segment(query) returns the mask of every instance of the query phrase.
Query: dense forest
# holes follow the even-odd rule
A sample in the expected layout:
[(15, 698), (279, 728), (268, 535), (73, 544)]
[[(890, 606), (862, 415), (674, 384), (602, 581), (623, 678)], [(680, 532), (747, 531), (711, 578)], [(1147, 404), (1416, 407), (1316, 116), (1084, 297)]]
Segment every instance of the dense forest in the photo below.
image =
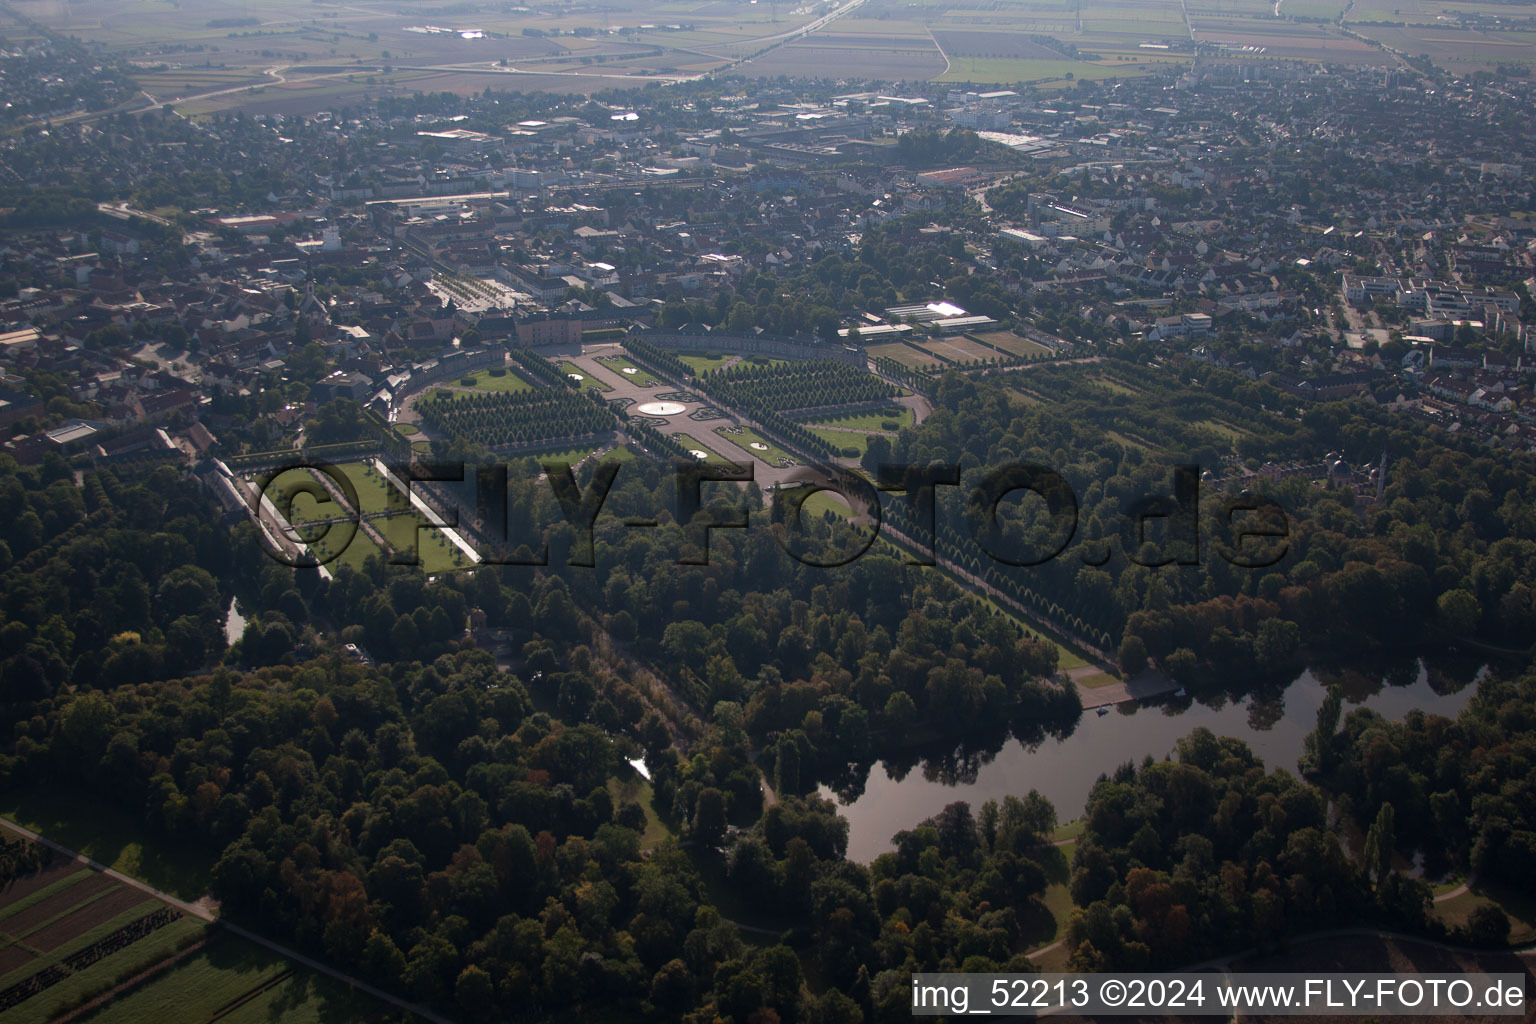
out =
[[(1027, 563), (1071, 542), (1062, 556), (1018, 567), (1002, 564), (974, 540), (981, 522), (969, 499), (970, 487), (938, 488), (940, 553), (1088, 641), (1123, 652), (1122, 663), (1133, 672), (1150, 657), (1191, 683), (1232, 673), (1275, 675), (1292, 670), (1300, 651), (1342, 654), (1371, 649), (1399, 637), (1463, 637), (1519, 646), (1536, 631), (1532, 502), (1536, 497), (1536, 475), (1525, 457), (1496, 457), (1438, 430), (1413, 430), (1367, 403), (1336, 403), (1310, 408), (1297, 422), (1265, 411), (1286, 405), (1269, 386), (1217, 373), (1204, 389), (1179, 388), (1174, 373), (1131, 373), (1114, 366), (1096, 379), (1133, 380), (1147, 395), (1116, 395), (1076, 367), (994, 375), (995, 383), (948, 376), (934, 392), (938, 408), (919, 431), (905, 430), (893, 448), (894, 463), (960, 463), (969, 482), (1010, 463), (1039, 463), (1067, 480), (1077, 500), (1077, 515), (1069, 534), (1040, 501), (1012, 502), (1000, 522), (1000, 549)], [(1360, 467), (1388, 457), (1384, 497), (1357, 512), (1354, 487), (1322, 488), (1303, 475), (1273, 482), (1248, 471), (1262, 460), (1314, 465), (1335, 450)], [(1200, 490), (1200, 551), (1162, 524), (1138, 537), (1139, 504), (1150, 496), (1174, 497), (1173, 467), (1185, 463), (1213, 473)], [(1287, 535), (1250, 569), (1237, 557), (1231, 507), (1265, 502), (1282, 511)], [(1214, 421), (1244, 427), (1235, 458), (1197, 425)], [(1015, 392), (997, 384), (1027, 387), (1041, 394), (1069, 388), (1064, 402), (1021, 404)], [(893, 521), (903, 523), (904, 504), (892, 504)]]
[[(522, 564), (428, 577), (375, 558), (326, 582), (267, 560), (250, 526), (223, 527), (197, 482), (168, 468), (75, 471), (57, 458), (26, 469), (0, 458), (0, 657), (0, 787), (64, 784), (137, 810), (151, 840), (203, 850), (224, 914), (464, 1020), (562, 1017), (710, 1021), (887, 1021), (907, 1018), (911, 970), (1029, 970), (1052, 879), (1067, 886), (1074, 910), (1062, 927), (1075, 968), (1170, 967), (1347, 920), (1450, 935), (1430, 912), (1429, 888), (1396, 868), (1422, 851), (1436, 868), (1518, 887), (1536, 842), (1527, 788), (1536, 676), (1500, 669), (1455, 721), (1415, 713), (1399, 724), (1327, 700), (1299, 775), (1260, 763), (1242, 743), (1196, 731), (1165, 761), (1121, 766), (1101, 779), (1085, 807), (1055, 808), (1031, 792), (911, 822), (870, 865), (847, 859), (847, 826), (817, 785), (855, 796), (871, 764), (938, 744), (997, 745), (1070, 732), (1081, 713), (1075, 691), (1057, 681), (1058, 649), (946, 575), (883, 545), (833, 571), (788, 556), (789, 528), (755, 490), (710, 484), (702, 514), (755, 510), (750, 529), (712, 531), (707, 564), (679, 564), (700, 551), (698, 523), (679, 522), (671, 467), (629, 459), (613, 479), (590, 558), (534, 460), (511, 461), (507, 545)], [(1250, 385), (1217, 383), (1128, 428), (1114, 402), (1064, 415), (1023, 401), (1005, 376), (940, 381), (931, 418), (896, 438), (895, 459), (963, 464), (967, 478), (1016, 460), (1045, 463), (1071, 484), (1081, 511), (1076, 541), (1114, 548), (1104, 565), (1086, 565), (1076, 548), (1041, 566), (974, 566), (978, 575), (1057, 622), (1188, 677), (1196, 694), (1238, 678), (1282, 677), (1314, 652), (1356, 652), (1402, 634), (1507, 641), (1530, 636), (1529, 468), (1463, 451), (1452, 437), (1407, 433), (1364, 405), (1321, 406), (1242, 457), (1311, 460), (1336, 449), (1362, 462), (1385, 449), (1396, 466), (1383, 499), (1363, 511), (1308, 483), (1249, 484), (1282, 507), (1291, 525), (1285, 558), (1259, 571), (1221, 559), (1157, 568), (1164, 536), (1127, 550), (1116, 523), (1146, 494), (1172, 494), (1172, 460), (1154, 445), (1195, 420), (1263, 415)], [(962, 489), (939, 488), (940, 554), (965, 559), (976, 519)], [(1045, 510), (1022, 502), (1004, 516), (997, 542), (1024, 551), (1051, 542)], [(859, 543), (830, 515), (803, 521), (797, 542), (829, 556)], [(1497, 945), (1510, 933), (1502, 910), (1478, 911), (1455, 938)], [(1051, 843), (1058, 819), (1083, 817), (1070, 859)], [(237, 594), (249, 622), (226, 646), (222, 613)], [(637, 788), (629, 760), (643, 761), (651, 782)], [(656, 529), (625, 529), (628, 517), (657, 517)]]

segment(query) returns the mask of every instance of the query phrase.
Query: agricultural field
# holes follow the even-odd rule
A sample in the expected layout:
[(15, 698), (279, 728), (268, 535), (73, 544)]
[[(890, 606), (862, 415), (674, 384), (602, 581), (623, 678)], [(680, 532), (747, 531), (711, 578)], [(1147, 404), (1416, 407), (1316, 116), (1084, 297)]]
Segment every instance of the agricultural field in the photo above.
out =
[(949, 82), (1013, 84), (1022, 83), (1045, 84), (1075, 80), (1096, 80), (1112, 78), (1131, 77), (1142, 72), (1131, 64), (1105, 65), (1059, 58), (1052, 60), (1023, 60), (984, 58), (955, 58), (951, 62), (948, 70), (935, 80)]
[(974, 335), (977, 339), (1009, 354), (1022, 358), (1050, 357), (1051, 351), (1047, 347), (1011, 332), (1003, 332), (993, 332)]
[(1354, 30), (1391, 48), (1410, 55), (1427, 54), (1435, 63), (1456, 69), (1499, 63), (1536, 63), (1536, 37), (1529, 33), (1510, 33), (1463, 30), (1441, 25), (1400, 27), (1369, 24), (1354, 25)]
[(1032, 40), (1026, 34), (947, 29), (934, 29), (933, 38), (951, 59), (962, 57), (1001, 58), (1020, 60), (1062, 60), (1063, 54)]
[(6, 1021), (42, 1024), (111, 986), (118, 976), (134, 974), (201, 936), (206, 926), (120, 880), (55, 856), (40, 869), (10, 881), (0, 892), (0, 1010)]
[(955, 365), (964, 366), (979, 363), (990, 363), (1003, 357), (991, 349), (961, 336), (948, 336), (950, 337), (924, 339), (920, 344), (927, 350)]
[(182, 113), (196, 114), (239, 108), (255, 113), (299, 113), (406, 91), (477, 93), (487, 87), (582, 94), (649, 79), (675, 80), (686, 69), (707, 70), (771, 46), (773, 38), (823, 15), (830, 5), (659, 4), (649, 1), (618, 9), (527, 7), (470, 7), (447, 0), (406, 5), (392, 1), (320, 6), (295, 0), (268, 0), (258, 10), (229, 0), (203, 0), (193, 12), (182, 5), (143, 0), (80, 0), (66, 4), (37, 0), (21, 0), (22, 12), (61, 32), (127, 58), (144, 69), (142, 83), (153, 103), (174, 102)]
[(1225, 45), (1235, 56), (1275, 59), (1322, 60), (1338, 63), (1395, 64), (1394, 58), (1358, 40), (1342, 35), (1332, 26), (1205, 15), (1191, 18), (1194, 36), (1201, 43)]
[(937, 47), (926, 37), (900, 49), (862, 48), (855, 50), (809, 44), (783, 45), (741, 64), (735, 70), (750, 77), (762, 78), (784, 76), (824, 76), (834, 67), (838, 77), (884, 80), (925, 81), (937, 79), (945, 73), (948, 63)]
[(340, 984), (296, 969), (287, 960), (233, 937), (222, 934), (174, 966), (126, 992), (99, 1009), (79, 1019), (100, 1024), (122, 1021), (218, 1020), (226, 1022), (255, 1022), (269, 1020), (300, 1022), (346, 1019), (348, 1014), (368, 1016), (371, 1007)]
[(904, 343), (898, 342), (871, 346), (866, 349), (867, 354), (873, 358), (888, 358), (910, 368), (928, 370), (941, 369), (943, 364), (925, 350), (918, 350)]
[[(880, 79), (1062, 86), (1075, 80), (1133, 76), (1183, 55), (1138, 50), (1140, 42), (1177, 43), (1191, 38), (1227, 44), (1245, 57), (1387, 63), (1392, 57), (1326, 26), (1275, 18), (1273, 0), (1200, 0), (1186, 9), (1172, 0), (1115, 0), (1091, 7), (1064, 0), (1016, 0), (990, 5), (925, 7), (874, 0), (804, 36), (794, 30), (832, 10), (831, 0), (809, 5), (639, 2), (624, 8), (470, 7), (443, 0), (407, 6), (389, 1), (327, 6), (284, 0), (263, 4), (259, 16), (232, 0), (206, 0), (190, 18), (181, 6), (148, 0), (21, 1), (22, 13), (134, 63), (148, 104), (170, 103), (189, 116), (239, 109), (254, 113), (301, 113), (405, 93), (448, 91), (466, 95), (490, 89), (579, 93), (686, 77), (727, 67), (751, 77), (836, 74)], [(1398, 0), (1368, 0), (1348, 7), (1350, 21), (1369, 34), (1403, 33), (1380, 41), (1405, 52), (1466, 65), (1536, 61), (1536, 51), (1527, 40), (1436, 27), (1393, 29), (1380, 21), (1432, 23), (1444, 13), (1509, 13), (1509, 7), (1470, 0), (1415, 0), (1405, 9)], [(1343, 0), (1280, 0), (1281, 15), (1331, 22), (1346, 10)], [(1028, 36), (1050, 35), (1076, 45), (1089, 59), (1072, 60)]]
[(192, 65), (155, 64), (148, 65), (155, 70), (146, 70), (134, 76), (141, 87), (156, 97), (177, 97), (243, 86), (257, 85), (270, 80), (245, 68), (229, 68)]

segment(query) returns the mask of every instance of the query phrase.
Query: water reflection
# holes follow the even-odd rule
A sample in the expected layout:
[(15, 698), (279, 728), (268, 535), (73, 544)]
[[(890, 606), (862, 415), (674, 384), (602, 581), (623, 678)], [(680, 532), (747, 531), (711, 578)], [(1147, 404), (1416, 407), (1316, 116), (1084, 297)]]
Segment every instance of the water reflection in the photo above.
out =
[(1164, 698), (1157, 703), (1119, 706), (1108, 716), (1086, 715), (1075, 725), (1051, 733), (1035, 724), (1014, 723), (932, 749), (914, 748), (894, 755), (876, 766), (852, 764), (821, 788), (838, 801), (850, 823), (849, 857), (866, 862), (890, 847), (890, 836), (932, 815), (957, 798), (974, 804), (1036, 789), (1053, 802), (1062, 821), (1078, 816), (1097, 777), (1125, 763), (1168, 756), (1178, 741), (1199, 725), (1244, 740), (1267, 765), (1294, 771), (1329, 684), (1342, 687), (1346, 713), (1364, 706), (1390, 720), (1400, 720), (1412, 709), (1453, 717), (1471, 698), (1483, 662), (1473, 658), (1438, 654), (1431, 664), (1416, 657), (1313, 667), (1288, 683), (1241, 689), (1240, 684), (1183, 698)]
[(231, 597), (224, 624), (224, 632), (227, 644), (232, 645), (242, 638), (247, 620), (240, 610), (236, 600)]

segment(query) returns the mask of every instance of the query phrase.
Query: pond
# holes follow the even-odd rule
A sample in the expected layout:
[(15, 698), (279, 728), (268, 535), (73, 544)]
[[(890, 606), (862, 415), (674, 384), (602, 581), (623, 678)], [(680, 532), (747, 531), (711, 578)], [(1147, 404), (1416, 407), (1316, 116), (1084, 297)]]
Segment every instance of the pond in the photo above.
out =
[[(875, 764), (859, 785), (838, 787), (853, 799), (838, 809), (850, 822), (848, 857), (866, 863), (889, 849), (892, 835), (938, 813), (947, 803), (966, 799), (975, 809), (987, 800), (1036, 789), (1051, 801), (1063, 822), (1080, 816), (1096, 779), (1126, 762), (1169, 756), (1179, 740), (1198, 727), (1244, 740), (1268, 768), (1282, 767), (1294, 773), (1329, 683), (1344, 687), (1344, 714), (1364, 706), (1389, 719), (1400, 720), (1414, 708), (1452, 718), (1470, 701), (1483, 668), (1476, 665), (1432, 666), (1416, 661), (1399, 664), (1389, 672), (1311, 668), (1284, 686), (1236, 696), (1202, 694), (1198, 700), (1167, 698), (1161, 704), (1125, 705), (1102, 716), (1088, 711), (1070, 735), (1027, 743), (1011, 737), (993, 750), (949, 751), (937, 756), (915, 756)], [(844, 804), (834, 791), (823, 785), (821, 794)]]

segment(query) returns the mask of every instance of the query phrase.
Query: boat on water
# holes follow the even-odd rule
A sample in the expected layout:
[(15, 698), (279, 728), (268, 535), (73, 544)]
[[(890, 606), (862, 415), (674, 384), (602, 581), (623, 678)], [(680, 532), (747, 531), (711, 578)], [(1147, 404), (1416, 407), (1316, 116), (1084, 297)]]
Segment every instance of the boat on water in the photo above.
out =
[(1097, 708), (1096, 713), (1100, 716), (1108, 714), (1110, 709), (1108, 705), (1102, 705)]

